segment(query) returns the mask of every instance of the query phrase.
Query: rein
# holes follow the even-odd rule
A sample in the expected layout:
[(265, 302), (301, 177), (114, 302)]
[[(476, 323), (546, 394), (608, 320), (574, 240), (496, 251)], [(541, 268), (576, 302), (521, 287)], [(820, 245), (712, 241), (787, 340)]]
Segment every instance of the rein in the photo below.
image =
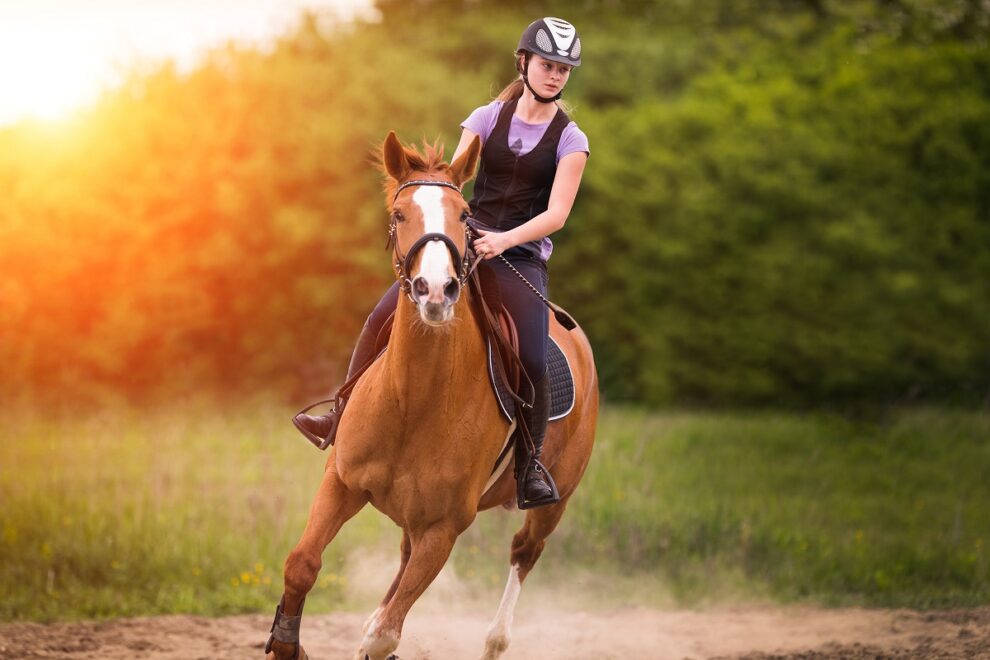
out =
[[(399, 253), (396, 237), (397, 227), (394, 213), (389, 228), (386, 249), (392, 248), (393, 254), (393, 265), (400, 283), (400, 290), (416, 303), (412, 293), (412, 283), (409, 272), (416, 254), (427, 244), (433, 242), (442, 242), (450, 254), (453, 263), (457, 265), (457, 277), (459, 284), (463, 287), (478, 264), (479, 260), (471, 248), (471, 237), (472, 231), (469, 225), (465, 224), (465, 253), (462, 257), (454, 241), (444, 233), (427, 233), (416, 240), (404, 257)], [(393, 197), (393, 206), (401, 190), (416, 186), (436, 186), (450, 188), (462, 194), (460, 187), (448, 182), (428, 180), (410, 180), (398, 186)]]

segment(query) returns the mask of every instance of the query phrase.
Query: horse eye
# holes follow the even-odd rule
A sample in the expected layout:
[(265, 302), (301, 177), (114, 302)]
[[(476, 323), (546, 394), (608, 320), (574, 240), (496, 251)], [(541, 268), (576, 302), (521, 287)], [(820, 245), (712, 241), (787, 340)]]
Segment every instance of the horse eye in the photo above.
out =
[(460, 222), (465, 223), (466, 222), (469, 216), (469, 212), (467, 210), (463, 211), (460, 217)]
[(396, 223), (400, 223), (404, 221), (404, 217), (400, 211), (397, 210), (392, 212), (392, 220)]

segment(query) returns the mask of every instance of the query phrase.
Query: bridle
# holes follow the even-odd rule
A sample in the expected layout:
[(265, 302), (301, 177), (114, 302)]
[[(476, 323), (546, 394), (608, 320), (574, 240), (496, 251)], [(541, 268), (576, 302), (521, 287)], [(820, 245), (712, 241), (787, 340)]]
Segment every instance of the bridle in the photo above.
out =
[[(459, 284), (463, 287), (479, 261), (471, 247), (471, 238), (474, 230), (465, 222), (465, 253), (462, 257), (454, 241), (444, 233), (427, 233), (416, 240), (403, 257), (399, 252), (396, 238), (397, 226), (395, 213), (391, 216), (386, 249), (393, 250), (393, 265), (400, 283), (400, 288), (413, 302), (417, 302), (412, 293), (412, 281), (408, 274), (416, 255), (428, 242), (442, 242), (447, 248), (454, 264), (457, 264), (457, 277)], [(393, 206), (400, 192), (407, 188), (415, 186), (437, 186), (450, 188), (462, 194), (461, 189), (452, 183), (444, 181), (422, 180), (410, 180), (399, 185), (393, 197)]]

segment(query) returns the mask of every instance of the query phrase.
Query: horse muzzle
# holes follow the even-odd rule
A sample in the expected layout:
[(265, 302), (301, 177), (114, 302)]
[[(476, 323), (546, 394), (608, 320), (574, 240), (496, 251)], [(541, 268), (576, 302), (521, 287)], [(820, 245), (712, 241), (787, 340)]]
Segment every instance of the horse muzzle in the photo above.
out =
[(444, 280), (418, 276), (412, 281), (411, 290), (411, 297), (416, 304), (422, 320), (426, 324), (436, 326), (442, 325), (450, 321), (454, 315), (454, 305), (460, 297), (461, 285), (457, 278), (448, 277)]

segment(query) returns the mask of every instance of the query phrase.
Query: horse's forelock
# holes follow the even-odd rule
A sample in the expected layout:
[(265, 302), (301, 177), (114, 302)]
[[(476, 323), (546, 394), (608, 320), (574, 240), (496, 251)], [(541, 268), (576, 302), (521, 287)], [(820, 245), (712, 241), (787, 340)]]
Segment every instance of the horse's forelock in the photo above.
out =
[[(424, 139), (421, 151), (412, 145), (403, 145), (403, 150), (410, 166), (416, 174), (449, 174), (450, 166), (443, 160), (444, 148), (438, 139), (431, 144)], [(383, 188), (385, 193), (387, 206), (391, 209), (392, 203), (398, 184), (396, 180), (389, 176), (384, 164), (383, 148), (378, 148), (376, 155), (376, 163), (378, 168), (384, 176)]]

